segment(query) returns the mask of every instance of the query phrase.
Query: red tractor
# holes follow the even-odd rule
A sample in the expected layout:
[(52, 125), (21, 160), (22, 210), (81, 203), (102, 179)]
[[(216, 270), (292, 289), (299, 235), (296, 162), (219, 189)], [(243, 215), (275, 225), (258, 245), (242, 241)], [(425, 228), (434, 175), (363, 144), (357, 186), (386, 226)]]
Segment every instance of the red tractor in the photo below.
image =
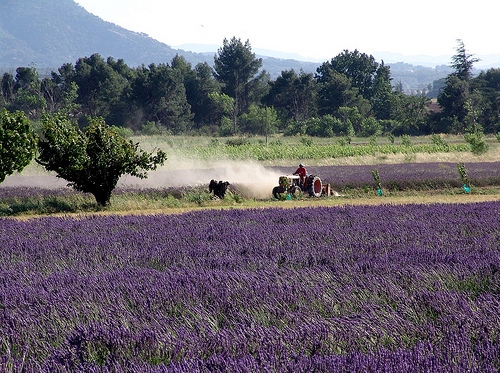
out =
[(297, 175), (288, 175), (284, 176), (279, 176), (279, 185), (273, 188), (272, 194), (275, 198), (280, 199), (289, 195), (294, 195), (298, 193), (308, 193), (309, 196), (320, 197), (323, 192), (323, 187), (321, 179), (315, 175), (308, 175), (305, 179), (303, 184), (300, 183), (300, 177)]

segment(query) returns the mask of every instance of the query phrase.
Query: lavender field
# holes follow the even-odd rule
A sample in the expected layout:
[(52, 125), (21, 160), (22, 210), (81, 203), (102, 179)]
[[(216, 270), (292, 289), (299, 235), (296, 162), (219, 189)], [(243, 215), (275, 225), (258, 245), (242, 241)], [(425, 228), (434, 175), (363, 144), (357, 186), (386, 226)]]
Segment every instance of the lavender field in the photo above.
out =
[[(390, 190), (408, 190), (433, 189), (461, 187), (462, 183), (457, 172), (457, 164), (450, 162), (441, 162), (437, 163), (418, 163), (396, 164), (365, 165), (347, 166), (320, 166), (308, 168), (310, 172), (318, 175), (326, 182), (330, 183), (334, 189), (343, 190), (368, 186), (374, 186), (371, 171), (378, 169), (383, 187)], [(500, 162), (473, 162), (465, 164), (472, 185), (478, 187), (500, 185)], [(285, 173), (286, 168), (280, 167), (280, 171)]]
[[(220, 168), (170, 171), (169, 175), (170, 179), (159, 182), (153, 176), (145, 180), (143, 185), (121, 185), (114, 190), (113, 195), (119, 197), (120, 203), (112, 200), (112, 205), (117, 205), (129, 211), (135, 206), (139, 209), (146, 207), (165, 208), (174, 208), (189, 204), (202, 205), (210, 202), (211, 197), (208, 191), (208, 182), (215, 174), (219, 180), (229, 180), (234, 198), (226, 203), (241, 203), (245, 198), (261, 200), (272, 199), (271, 191), (278, 181), (279, 175), (286, 175), (294, 171), (295, 167), (261, 166), (256, 170), (251, 167), (247, 167), (248, 174), (241, 170)], [(339, 166), (317, 166), (307, 167), (310, 173), (320, 176), (323, 183), (329, 183), (333, 189), (347, 196), (355, 196), (358, 190), (373, 191), (375, 184), (371, 172), (378, 169), (384, 191), (416, 191), (441, 190), (462, 192), (462, 184), (456, 163), (441, 163), (419, 163)], [(29, 213), (46, 214), (61, 212), (96, 211), (97, 207), (93, 195), (76, 192), (60, 183), (53, 187), (46, 184), (40, 185), (35, 178), (24, 180), (23, 186), (16, 186), (12, 183), (4, 185), (0, 184), (0, 216), (12, 216)], [(475, 193), (476, 188), (500, 186), (500, 162), (478, 162), (465, 164), (470, 181), (471, 193)], [(189, 183), (185, 183), (187, 173), (197, 176)]]
[(394, 205), (301, 208), (289, 209), (212, 210), (173, 215), (133, 216), (46, 217), (23, 221), (6, 218), (0, 220), (0, 371), (25, 372), (209, 372), (220, 371), (243, 372), (497, 372), (500, 368), (500, 201), (469, 204)]

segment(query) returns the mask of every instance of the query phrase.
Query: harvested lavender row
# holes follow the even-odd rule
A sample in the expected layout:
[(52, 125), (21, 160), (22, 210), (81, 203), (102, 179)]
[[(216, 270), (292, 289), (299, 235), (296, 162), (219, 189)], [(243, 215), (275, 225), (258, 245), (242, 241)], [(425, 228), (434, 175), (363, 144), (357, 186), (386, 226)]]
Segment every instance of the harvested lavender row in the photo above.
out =
[(181, 372), (204, 371), (321, 371), (338, 372), (361, 371), (464, 371), (497, 372), (500, 362), (500, 247), (500, 201), (487, 203), (283, 209), (265, 209), (195, 212), (179, 215), (89, 217), (80, 219), (48, 217), (26, 221), (0, 219), (0, 366), (16, 371), (162, 371)]

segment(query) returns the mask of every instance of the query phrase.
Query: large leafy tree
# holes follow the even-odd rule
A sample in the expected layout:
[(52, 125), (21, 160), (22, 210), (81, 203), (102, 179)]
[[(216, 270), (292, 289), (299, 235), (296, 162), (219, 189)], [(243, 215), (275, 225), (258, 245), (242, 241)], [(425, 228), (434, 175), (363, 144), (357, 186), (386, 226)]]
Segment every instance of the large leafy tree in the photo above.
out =
[(352, 86), (351, 79), (344, 74), (333, 71), (327, 71), (329, 72), (320, 78), (318, 85), (318, 108), (321, 115), (335, 114), (336, 115), (341, 107), (357, 107), (359, 112), (366, 114), (369, 109), (365, 107), (368, 105), (368, 101), (361, 96), (358, 89)]
[(394, 112), (391, 118), (396, 120), (396, 126), (392, 130), (393, 135), (401, 135), (405, 134), (414, 135), (419, 135), (428, 132), (427, 126), (429, 111), (428, 106), (430, 99), (423, 95), (406, 95), (398, 92), (394, 94), (392, 104)]
[(131, 85), (131, 99), (135, 103), (137, 111), (141, 113), (143, 117), (137, 117), (135, 121), (140, 122), (152, 121), (167, 128), (174, 133), (180, 133), (190, 127), (192, 116), (186, 97), (186, 93), (181, 69), (174, 69), (170, 66), (166, 64), (151, 64), (147, 67), (143, 66), (137, 70), (136, 76)]
[(391, 79), (390, 67), (386, 65), (382, 61), (377, 70), (374, 76), (372, 93), (370, 102), (375, 116), (379, 119), (389, 120), (392, 117), (394, 108), (394, 93), (391, 84), (392, 77)]
[(123, 91), (128, 84), (127, 79), (118, 72), (113, 66), (114, 60), (110, 58), (106, 61), (98, 54), (94, 54), (88, 57), (78, 59), (72, 72), (66, 71), (64, 73), (70, 75), (78, 87), (78, 96), (77, 103), (82, 105), (83, 114), (90, 117), (99, 116), (107, 118), (112, 114), (115, 106), (120, 104), (122, 99)]
[(31, 118), (39, 118), (46, 105), (45, 101), (41, 93), (41, 82), (39, 78), (38, 73), (34, 67), (20, 67), (16, 69), (15, 87), (16, 95), (14, 106), (16, 110), (22, 110)]
[(36, 150), (36, 137), (31, 129), (30, 124), (24, 113), (19, 111), (10, 114), (5, 108), (0, 111), (0, 183), (4, 181), (6, 176), (10, 175), (16, 171), (21, 172), (32, 160)]
[(292, 118), (296, 122), (305, 121), (315, 114), (316, 108), (315, 102), (316, 98), (316, 85), (312, 74), (301, 71), (298, 75), (293, 69), (282, 71), (280, 76), (278, 76), (276, 80), (269, 83), (270, 87), (269, 93), (266, 100), (268, 104), (279, 110), (284, 119)]
[(103, 119), (98, 117), (91, 119), (91, 124), (82, 131), (61, 114), (57, 113), (51, 116), (46, 115), (43, 120), (43, 135), (38, 144), (39, 155), (36, 160), (48, 170), (57, 172), (57, 176), (68, 181), (70, 186), (79, 191), (93, 194), (97, 202), (103, 206), (108, 205), (113, 191), (121, 175), (128, 174), (141, 178), (146, 178), (148, 170), (154, 170), (166, 160), (166, 153), (158, 149), (156, 154), (143, 151), (139, 146), (121, 136), (105, 123)]
[(179, 73), (183, 81), (184, 85), (186, 98), (191, 110), (195, 124), (198, 128), (212, 123), (216, 115), (214, 112), (215, 108), (209, 94), (220, 92), (220, 85), (213, 76), (213, 70), (207, 62), (197, 64), (193, 70), (191, 64), (186, 61), (184, 57), (176, 55), (172, 60), (171, 67)]
[(248, 100), (252, 85), (255, 85), (254, 79), (259, 70), (262, 65), (262, 59), (256, 57), (252, 52), (249, 39), (243, 44), (240, 39), (233, 38), (229, 41), (224, 38), (223, 45), (218, 51), (214, 58), (214, 76), (219, 82), (223, 84), (222, 92), (233, 98), (235, 106), (233, 112), (233, 132), (236, 132), (237, 117), (241, 114), (248, 104)]
[(52, 72), (50, 77), (44, 78), (41, 83), (41, 92), (46, 103), (46, 109), (48, 113), (54, 113), (58, 111), (64, 110), (77, 117), (78, 113), (79, 105), (76, 104), (78, 87), (74, 81), (69, 82), (64, 79), (63, 76), (55, 72)]
[(473, 57), (473, 55), (468, 53), (462, 40), (458, 38), (457, 43), (456, 54), (452, 58), (452, 64), (451, 66), (455, 71), (451, 74), (464, 81), (468, 81), (472, 78), (473, 72), (473, 67), (475, 62), (481, 61), (477, 58)]
[(500, 132), (500, 69), (493, 68), (486, 71), (482, 71), (477, 77), (473, 79), (473, 85), (481, 93), (484, 103), (481, 118), (483, 128), (486, 133), (495, 133)]
[(378, 64), (373, 56), (361, 53), (356, 49), (353, 53), (345, 49), (343, 52), (335, 57), (330, 61), (324, 62), (317, 70), (317, 78), (320, 83), (328, 79), (334, 73), (342, 74), (348, 78), (352, 87), (357, 89), (364, 99), (370, 99), (373, 94), (373, 85), (375, 73), (377, 72)]
[(466, 51), (463, 41), (459, 39), (455, 54), (452, 58), (452, 66), (454, 70), (446, 79), (446, 83), (441, 93), (438, 97), (438, 102), (443, 109), (441, 116), (441, 121), (439, 128), (446, 132), (450, 132), (461, 133), (472, 129), (477, 130), (477, 119), (481, 110), (481, 99), (479, 91), (475, 91), (471, 81), (474, 63), (479, 61)]
[(0, 103), (2, 106), (9, 107), (15, 99), (15, 93), (14, 89), (15, 83), (14, 77), (10, 74), (6, 72), (3, 75), (0, 80), (0, 99), (1, 97)]

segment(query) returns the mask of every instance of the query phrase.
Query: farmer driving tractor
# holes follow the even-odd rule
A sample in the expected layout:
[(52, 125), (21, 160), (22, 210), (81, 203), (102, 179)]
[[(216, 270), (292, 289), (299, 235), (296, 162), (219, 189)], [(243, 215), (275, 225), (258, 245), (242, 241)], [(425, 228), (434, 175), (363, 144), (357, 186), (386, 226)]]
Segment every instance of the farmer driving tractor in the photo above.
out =
[(292, 174), (295, 175), (299, 175), (300, 179), (300, 183), (303, 188), (305, 181), (305, 180), (307, 176), (307, 171), (303, 164), (304, 163), (300, 163), (298, 169)]
[(288, 200), (293, 195), (303, 193), (308, 193), (309, 196), (320, 197), (323, 192), (323, 186), (320, 177), (308, 173), (303, 163), (300, 163), (296, 171), (291, 175), (280, 176), (278, 181), (279, 185), (274, 187), (272, 193), (275, 198), (282, 200), (284, 195)]

